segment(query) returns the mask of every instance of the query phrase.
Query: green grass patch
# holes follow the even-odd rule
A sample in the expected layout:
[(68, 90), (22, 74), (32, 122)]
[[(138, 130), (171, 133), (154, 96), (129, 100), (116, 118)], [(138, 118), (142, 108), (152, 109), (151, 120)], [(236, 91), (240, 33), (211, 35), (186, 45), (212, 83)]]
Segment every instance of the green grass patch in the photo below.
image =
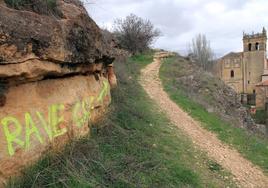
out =
[[(139, 70), (143, 68), (147, 65), (151, 63), (153, 61), (153, 57), (154, 51), (149, 51), (148, 53), (141, 55), (132, 56), (130, 59), (130, 62), (131, 60), (134, 64), (135, 62), (137, 67), (138, 65), (137, 69), (139, 69)], [(136, 74), (139, 73), (138, 71)]]
[(176, 103), (185, 111), (189, 113), (194, 119), (201, 122), (203, 127), (210, 131), (215, 132), (219, 139), (226, 143), (235, 148), (246, 158), (263, 169), (268, 174), (268, 140), (264, 138), (259, 137), (255, 135), (250, 134), (244, 130), (236, 127), (224, 121), (217, 115), (213, 113), (209, 113), (203, 106), (195, 102), (185, 95), (184, 89), (180, 87), (180, 85), (176, 84), (176, 74), (173, 72), (180, 71), (175, 69), (179, 66), (179, 61), (175, 58), (168, 58), (163, 64), (160, 71), (160, 76), (164, 86), (165, 91), (169, 94), (170, 98)]
[(152, 56), (144, 55), (133, 57), (127, 62), (116, 63), (116, 68), (119, 81), (118, 87), (112, 94), (113, 100), (108, 117), (98, 124), (92, 126), (91, 135), (80, 140), (70, 143), (62, 153), (49, 155), (25, 171), (23, 177), (11, 181), (8, 187), (71, 187), (75, 188), (92, 187), (162, 187), (196, 187), (236, 187), (231, 180), (232, 176), (223, 170), (214, 162), (208, 159), (206, 155), (194, 148), (190, 140), (183, 135), (176, 127), (172, 125), (166, 117), (158, 109), (149, 98), (137, 81), (139, 76), (140, 69), (151, 62)]

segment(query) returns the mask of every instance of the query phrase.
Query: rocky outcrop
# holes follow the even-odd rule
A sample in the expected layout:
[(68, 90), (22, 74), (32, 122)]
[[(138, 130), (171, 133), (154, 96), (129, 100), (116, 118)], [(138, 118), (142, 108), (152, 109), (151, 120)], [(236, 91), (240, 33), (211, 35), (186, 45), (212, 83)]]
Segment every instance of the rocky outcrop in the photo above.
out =
[[(113, 59), (110, 55), (110, 51), (104, 43), (100, 30), (93, 20), (87, 14), (86, 10), (81, 6), (77, 6), (72, 3), (67, 3), (64, 1), (58, 1), (59, 8), (64, 18), (59, 19), (52, 16), (40, 15), (34, 12), (28, 11), (21, 11), (9, 8), (3, 5), (0, 8), (0, 61), (1, 65), (12, 66), (12, 68), (7, 75), (2, 71), (0, 76), (10, 80), (24, 82), (35, 80), (41, 80), (45, 77), (50, 76), (60, 76), (70, 74), (75, 74), (87, 65), (102, 63), (108, 65), (112, 63)], [(33, 68), (38, 69), (39, 73), (35, 75), (29, 75), (24, 69), (28, 64), (35, 63)], [(53, 63), (55, 67), (44, 68), (47, 62)], [(90, 69), (86, 71), (91, 73), (95, 70)], [(10, 71), (14, 69), (14, 73)]]
[(57, 10), (57, 14), (42, 11), (42, 8), (34, 6), (24, 6), (10, 7), (0, 0), (0, 127), (0, 184), (10, 177), (19, 173), (21, 169), (30, 164), (49, 150), (58, 149), (71, 139), (81, 137), (89, 132), (91, 123), (102, 117), (110, 102), (110, 88), (116, 86), (116, 79), (113, 69), (114, 56), (110, 46), (105, 41), (98, 26), (88, 15), (84, 7), (77, 0), (57, 0), (53, 11)]

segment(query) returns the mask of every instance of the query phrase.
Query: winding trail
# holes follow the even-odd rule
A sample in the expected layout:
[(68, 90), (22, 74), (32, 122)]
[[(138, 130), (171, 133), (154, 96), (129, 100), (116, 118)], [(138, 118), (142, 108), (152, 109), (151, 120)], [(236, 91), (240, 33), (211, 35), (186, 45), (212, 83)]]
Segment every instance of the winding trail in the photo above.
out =
[(249, 161), (244, 158), (239, 152), (225, 144), (220, 141), (216, 136), (216, 135), (202, 128), (199, 122), (196, 121), (192, 118), (171, 100), (168, 95), (164, 90), (161, 83), (159, 76), (159, 71), (162, 61), (160, 59), (171, 55), (162, 53), (160, 54), (156, 54), (153, 62), (143, 69), (140, 79), (140, 82), (148, 94), (159, 106), (161, 110), (165, 112), (170, 120), (179, 128), (184, 131), (185, 134), (190, 137), (195, 145), (207, 153), (208, 157), (214, 160), (218, 163), (224, 168), (229, 171), (233, 174), (237, 183), (239, 187), (252, 188), (268, 188), (268, 177), (264, 175), (263, 171), (258, 167), (254, 165)]

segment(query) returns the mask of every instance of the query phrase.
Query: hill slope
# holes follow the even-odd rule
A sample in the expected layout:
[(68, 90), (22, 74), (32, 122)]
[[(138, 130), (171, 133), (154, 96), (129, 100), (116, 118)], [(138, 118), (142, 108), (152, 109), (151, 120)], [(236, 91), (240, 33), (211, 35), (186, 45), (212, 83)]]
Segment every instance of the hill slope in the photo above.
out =
[[(231, 121), (244, 116), (236, 116), (236, 108), (242, 108), (237, 102), (233, 102), (233, 106), (231, 100), (235, 100), (234, 95), (229, 95), (230, 92), (220, 94), (221, 98), (218, 101), (217, 94), (225, 90), (226, 86), (216, 78), (199, 69), (193, 64), (182, 57), (173, 58), (167, 59), (163, 64), (160, 71), (160, 76), (164, 86), (165, 91), (169, 94), (170, 98), (192, 117), (196, 120), (200, 122), (203, 127), (210, 131), (215, 133), (219, 139), (233, 147), (245, 157), (263, 169), (266, 174), (268, 173), (268, 140), (264, 137), (254, 133), (248, 129), (240, 129), (241, 125), (239, 121)], [(208, 106), (216, 107), (215, 110), (209, 110)], [(192, 81), (186, 82), (185, 80), (191, 77)], [(224, 109), (224, 112), (219, 113), (219, 109)], [(246, 126), (241, 126), (244, 128), (249, 128)], [(254, 130), (251, 126), (250, 130)], [(194, 92), (188, 92), (192, 90)]]
[[(265, 187), (268, 183), (268, 178), (264, 174), (261, 169), (255, 166), (250, 162), (241, 156), (240, 153), (220, 141), (216, 136), (216, 135), (202, 128), (199, 121), (194, 120), (186, 113), (175, 103), (169, 98), (168, 94), (164, 91), (161, 83), (158, 78), (159, 70), (162, 62), (160, 57), (165, 57), (165, 53), (161, 52), (156, 54), (154, 62), (142, 70), (141, 82), (143, 86), (148, 94), (160, 107), (167, 115), (170, 120), (188, 136), (192, 140), (194, 144), (207, 153), (210, 158), (215, 160), (226, 169), (230, 170), (230, 171), (236, 178), (240, 186), (245, 187)], [(170, 56), (166, 52), (166, 57)]]
[(119, 86), (112, 94), (113, 100), (108, 118), (98, 124), (93, 126), (90, 136), (72, 143), (60, 154), (47, 157), (31, 168), (25, 171), (25, 175), (18, 180), (11, 181), (9, 187), (109, 187), (229, 187), (236, 187), (232, 180), (232, 176), (223, 170), (220, 165), (213, 161), (208, 159), (206, 155), (194, 147), (189, 139), (184, 136), (158, 109), (149, 98), (138, 83), (139, 70), (146, 65), (152, 62), (152, 55), (138, 56), (132, 58), (126, 62), (117, 62), (116, 67), (119, 77)]

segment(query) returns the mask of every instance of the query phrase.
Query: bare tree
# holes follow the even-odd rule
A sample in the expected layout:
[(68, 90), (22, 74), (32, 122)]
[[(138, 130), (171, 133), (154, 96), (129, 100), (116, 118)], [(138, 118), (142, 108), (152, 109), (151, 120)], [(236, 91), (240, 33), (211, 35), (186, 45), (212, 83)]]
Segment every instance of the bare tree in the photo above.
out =
[(214, 54), (210, 46), (210, 41), (208, 40), (207, 39), (205, 35), (201, 34), (199, 34), (193, 39), (191, 44), (190, 45), (190, 53), (198, 64), (206, 70), (212, 69), (213, 61)]
[(114, 28), (115, 34), (120, 44), (121, 47), (125, 49), (134, 54), (141, 53), (148, 49), (155, 39), (160, 36), (160, 31), (154, 28), (154, 26), (149, 20), (143, 19), (133, 14), (132, 14), (123, 19), (119, 19), (115, 20), (114, 24)]

